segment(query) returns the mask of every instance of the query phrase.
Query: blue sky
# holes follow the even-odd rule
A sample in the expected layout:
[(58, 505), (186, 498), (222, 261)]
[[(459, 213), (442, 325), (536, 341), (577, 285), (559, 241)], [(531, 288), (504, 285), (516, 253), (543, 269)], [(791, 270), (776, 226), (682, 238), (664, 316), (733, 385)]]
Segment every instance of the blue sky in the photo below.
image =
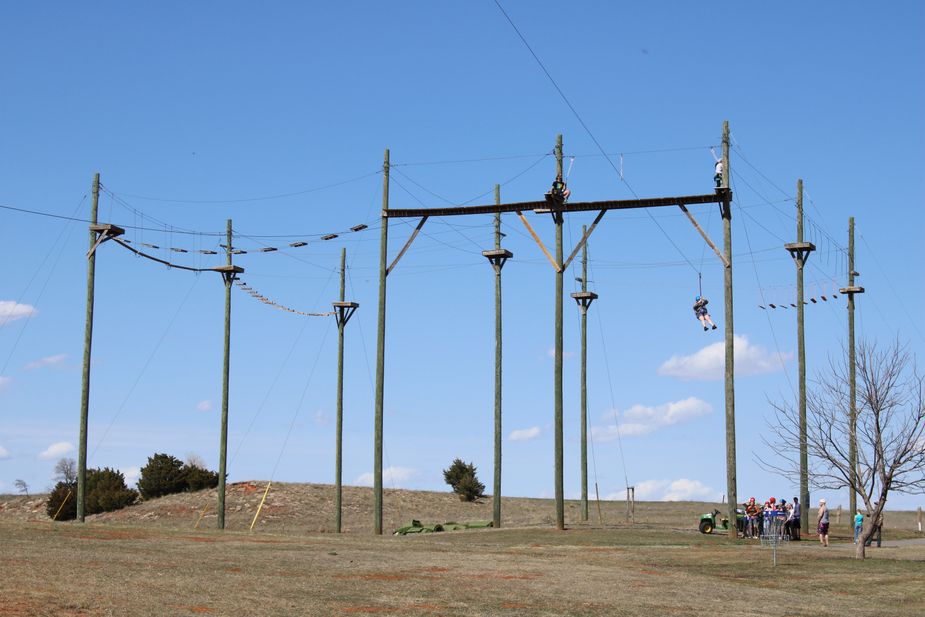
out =
[[(159, 245), (156, 255), (188, 265), (216, 265), (221, 258), (195, 252), (218, 249), (226, 219), (233, 219), (245, 282), (266, 296), (298, 311), (325, 311), (336, 297), (339, 251), (347, 247), (350, 276), (347, 293), (362, 306), (347, 328), (344, 482), (362, 485), (372, 470), (372, 409), (382, 152), (391, 148), (393, 208), (486, 202), (498, 182), (505, 200), (538, 200), (552, 179), (554, 135), (563, 132), (574, 201), (711, 192), (711, 145), (719, 145), (723, 119), (730, 121), (733, 138), (735, 325), (740, 347), (737, 383), (738, 496), (793, 496), (796, 487), (765, 470), (768, 399), (792, 401), (796, 384), (795, 312), (759, 310), (760, 298), (782, 301), (795, 295), (795, 268), (781, 244), (795, 240), (794, 201), (796, 178), (805, 179), (806, 239), (818, 245), (806, 274), (807, 295), (819, 297), (844, 284), (848, 216), (856, 216), (858, 281), (869, 290), (858, 302), (858, 335), (886, 342), (898, 336), (921, 358), (925, 345), (917, 309), (922, 303), (923, 157), (922, 4), (903, 1), (875, 11), (861, 2), (648, 4), (507, 2), (505, 8), (624, 176), (621, 182), (493, 3), (272, 3), (179, 3), (128, 7), (120, 3), (5, 6), (2, 21), (0, 205), (86, 219), (91, 175), (101, 172), (100, 220), (126, 226), (128, 240)], [(628, 479), (640, 498), (718, 498), (725, 493), (723, 386), (715, 377), (723, 331), (703, 333), (690, 310), (700, 271), (715, 321), (722, 325), (722, 266), (679, 211), (609, 212), (590, 242), (592, 288), (600, 294), (589, 316), (589, 414), (594, 436), (591, 476), (603, 495), (621, 494)], [(444, 490), (441, 471), (456, 456), (475, 462), (486, 485), (491, 479), (493, 408), (493, 276), (480, 251), (493, 245), (491, 216), (431, 221), (389, 280), (385, 423), (387, 486)], [(224, 294), (219, 276), (165, 269), (109, 243), (98, 254), (88, 464), (117, 467), (132, 475), (152, 452), (195, 453), (217, 466)], [(22, 477), (36, 490), (50, 486), (53, 463), (77, 444), (87, 248), (86, 224), (0, 209), (0, 305), (8, 317), (0, 332), (0, 493)], [(305, 318), (273, 309), (234, 289), (229, 480), (333, 481), (336, 329), (331, 318)], [(516, 256), (504, 269), (504, 494), (552, 496), (553, 271), (515, 216), (504, 216), (505, 244)], [(579, 494), (578, 310), (565, 305), (565, 494)], [(846, 331), (845, 301), (812, 304), (806, 312), (808, 370), (811, 375), (839, 355)], [(722, 230), (715, 205), (691, 208), (717, 242)], [(594, 215), (569, 215), (564, 234), (570, 248)], [(415, 222), (390, 223), (390, 256), (400, 249)], [(554, 233), (548, 217), (529, 215), (548, 246)], [(371, 229), (321, 242), (320, 236), (362, 223)], [(921, 506), (921, 498), (895, 496), (894, 507)]]

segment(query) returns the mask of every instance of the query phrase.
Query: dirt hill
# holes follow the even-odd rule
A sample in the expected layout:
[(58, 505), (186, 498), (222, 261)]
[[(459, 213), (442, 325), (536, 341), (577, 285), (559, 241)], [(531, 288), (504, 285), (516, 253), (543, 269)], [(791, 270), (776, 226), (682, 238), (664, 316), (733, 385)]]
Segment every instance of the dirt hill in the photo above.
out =
[[(272, 485), (256, 526), (261, 531), (290, 534), (330, 532), (334, 529), (334, 485), (281, 483)], [(473, 503), (462, 502), (451, 492), (399, 490), (384, 490), (383, 524), (385, 533), (389, 533), (415, 519), (425, 523), (492, 520), (492, 500), (490, 496)], [(122, 510), (88, 517), (90, 521), (176, 528), (215, 528), (217, 491), (213, 489), (191, 493), (182, 493), (142, 502)], [(700, 502), (636, 502), (634, 520), (638, 523), (696, 531), (699, 516), (715, 508), (722, 509), (722, 504)], [(226, 528), (230, 530), (246, 530), (250, 525), (266, 487), (265, 480), (229, 484), (226, 499)], [(555, 509), (553, 500), (511, 497), (502, 499), (502, 527), (551, 527), (555, 520)], [(369, 534), (373, 529), (373, 493), (372, 488), (345, 486), (343, 490), (343, 532)], [(0, 496), (0, 519), (37, 520), (48, 521), (45, 511), (46, 495)], [(600, 507), (591, 501), (589, 525), (625, 525), (627, 517), (626, 503), (622, 501), (602, 501)], [(913, 531), (915, 525), (915, 512), (890, 512), (885, 527)], [(566, 525), (580, 527), (579, 501), (568, 500), (566, 504)], [(841, 524), (848, 528), (846, 513)]]
[[(334, 485), (281, 483), (272, 485), (257, 523), (259, 530), (284, 533), (309, 533), (334, 531)], [(414, 518), (425, 523), (453, 521), (492, 520), (492, 500), (490, 496), (473, 503), (464, 502), (450, 492), (398, 490), (384, 490), (383, 524), (386, 533), (407, 524)], [(87, 517), (91, 521), (193, 528), (199, 520), (200, 527), (211, 528), (216, 525), (217, 490), (177, 494), (142, 502), (123, 510)], [(665, 503), (652, 502), (636, 504), (636, 521), (694, 529), (700, 514), (708, 511), (717, 504), (690, 502)], [(226, 529), (248, 529), (266, 488), (265, 480), (229, 484), (226, 496)], [(502, 499), (502, 525), (518, 527), (552, 526), (556, 518), (553, 500), (510, 497)], [(373, 529), (373, 493), (371, 488), (346, 486), (343, 490), (343, 531), (349, 533), (371, 533)], [(0, 518), (27, 520), (46, 520), (45, 507), (46, 494), (26, 497), (0, 495)], [(626, 519), (626, 502), (601, 502), (600, 515), (596, 503), (591, 502), (591, 523), (623, 524)], [(578, 501), (566, 501), (566, 520), (568, 525), (580, 525)]]

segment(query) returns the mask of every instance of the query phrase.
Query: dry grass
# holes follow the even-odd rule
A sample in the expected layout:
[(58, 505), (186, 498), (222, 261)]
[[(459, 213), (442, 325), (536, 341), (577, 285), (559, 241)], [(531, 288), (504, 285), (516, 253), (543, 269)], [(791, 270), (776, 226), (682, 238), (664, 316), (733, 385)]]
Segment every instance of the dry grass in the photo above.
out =
[[(814, 542), (793, 543), (780, 551), (780, 567), (771, 569), (769, 552), (755, 543), (731, 542), (721, 536), (703, 536), (695, 531), (696, 516), (711, 504), (637, 504), (637, 525), (616, 524), (624, 516), (623, 504), (606, 504), (604, 525), (573, 525), (565, 533), (549, 529), (550, 501), (505, 499), (505, 528), (400, 537), (369, 535), (369, 489), (349, 489), (346, 534), (317, 533), (327, 522), (330, 487), (288, 485), (273, 493), (275, 506), (256, 534), (244, 532), (261, 492), (237, 487), (230, 498), (229, 530), (193, 529), (197, 508), (213, 501), (207, 493), (169, 497), (78, 525), (9, 514), (23, 511), (7, 498), (0, 513), (0, 615), (365, 615), (699, 615), (717, 612), (724, 601), (739, 615), (783, 615), (912, 615), (925, 613), (925, 545), (875, 549), (864, 563), (852, 559), (851, 544), (823, 549)], [(490, 519), (490, 502), (466, 505), (445, 494), (400, 491), (387, 494), (388, 529), (415, 518), (427, 521)]]

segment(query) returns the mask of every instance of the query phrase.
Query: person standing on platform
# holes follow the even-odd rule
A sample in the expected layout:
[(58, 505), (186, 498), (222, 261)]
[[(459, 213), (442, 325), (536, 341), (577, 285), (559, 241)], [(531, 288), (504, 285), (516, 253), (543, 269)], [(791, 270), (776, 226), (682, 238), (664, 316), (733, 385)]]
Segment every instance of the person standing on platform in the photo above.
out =
[(717, 188), (721, 188), (723, 181), (723, 171), (724, 171), (722, 159), (716, 155), (715, 149), (711, 147), (710, 150), (713, 157), (715, 161), (714, 174), (714, 181)]

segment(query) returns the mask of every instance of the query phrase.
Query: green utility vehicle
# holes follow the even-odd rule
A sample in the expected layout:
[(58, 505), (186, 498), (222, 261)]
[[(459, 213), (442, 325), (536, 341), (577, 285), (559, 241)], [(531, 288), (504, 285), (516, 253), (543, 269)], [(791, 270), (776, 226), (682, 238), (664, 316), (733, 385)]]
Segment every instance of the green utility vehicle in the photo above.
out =
[[(714, 509), (712, 513), (704, 514), (700, 517), (699, 531), (704, 534), (712, 534), (718, 528), (724, 531), (728, 531), (729, 527), (729, 521), (727, 516), (721, 516), (719, 509)], [(736, 528), (738, 533), (744, 533), (745, 521), (745, 513), (743, 509), (736, 509)]]

